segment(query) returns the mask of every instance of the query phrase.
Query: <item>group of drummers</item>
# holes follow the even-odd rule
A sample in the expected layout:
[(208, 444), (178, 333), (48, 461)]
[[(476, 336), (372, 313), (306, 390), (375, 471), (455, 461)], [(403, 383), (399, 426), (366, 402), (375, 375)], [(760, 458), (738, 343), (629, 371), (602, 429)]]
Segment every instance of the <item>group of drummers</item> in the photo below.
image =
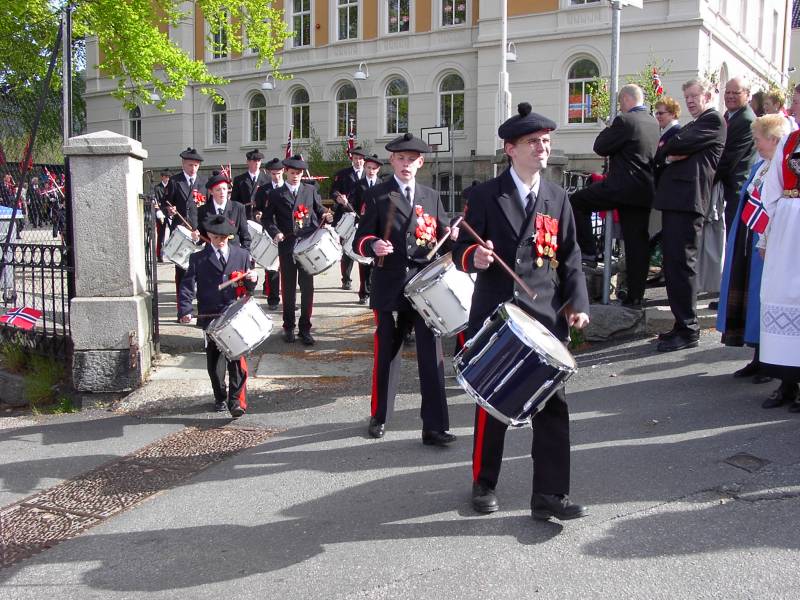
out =
[[(564, 189), (541, 178), (550, 154), (550, 135), (556, 124), (524, 103), (497, 129), (511, 166), (497, 177), (472, 189), (465, 215), (451, 223), (436, 191), (416, 181), (430, 147), (408, 132), (385, 145), (392, 174), (380, 180), (378, 173), (385, 161), (358, 148), (352, 150), (352, 166), (337, 173), (333, 183), (334, 211), (324, 209), (317, 186), (303, 179), (308, 166), (300, 155), (265, 163), (269, 177), (261, 170), (263, 155), (256, 150), (247, 153), (248, 171), (232, 179), (228, 170), (213, 173), (202, 194), (196, 177), (202, 158), (192, 147), (181, 153), (182, 172), (163, 178), (158, 199), (171, 233), (161, 252), (174, 263), (179, 322), (193, 321), (193, 301), (197, 298), (197, 325), (203, 329), (216, 410), (240, 417), (246, 410), (247, 354), (271, 334), (272, 322), (251, 297), (257, 285), (255, 263), (266, 269), (265, 293), (270, 309), (278, 307), (277, 289), (281, 293), (284, 342), (314, 345), (311, 321), (315, 276), (339, 262), (343, 289), (350, 289), (352, 267), (357, 262), (360, 277), (359, 302), (371, 306), (376, 324), (368, 436), (383, 439), (392, 414), (400, 376), (401, 347), (409, 330), (414, 332), (421, 399), (422, 443), (439, 448), (452, 444), (445, 387), (442, 337), (459, 334), (459, 349), (453, 361), (458, 383), (476, 403), (473, 443), (472, 506), (479, 513), (492, 513), (500, 508), (496, 494), (507, 427), (531, 424), (534, 431), (531, 453), (534, 463), (531, 508), (534, 519), (571, 519), (586, 516), (587, 508), (571, 501), (569, 421), (564, 385), (577, 367), (565, 345), (570, 329), (587, 326), (589, 304), (571, 208)], [(295, 320), (296, 286), (300, 287), (300, 319)]]

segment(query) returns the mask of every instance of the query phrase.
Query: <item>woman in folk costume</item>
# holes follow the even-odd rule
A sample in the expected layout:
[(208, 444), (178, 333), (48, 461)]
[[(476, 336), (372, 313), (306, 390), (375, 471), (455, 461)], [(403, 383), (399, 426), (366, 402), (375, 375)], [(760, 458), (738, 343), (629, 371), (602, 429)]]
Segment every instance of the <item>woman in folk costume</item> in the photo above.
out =
[[(761, 196), (762, 207), (768, 218), (764, 240), (765, 254), (761, 288), (760, 358), (763, 373), (781, 379), (781, 385), (761, 406), (772, 408), (791, 402), (790, 411), (799, 413), (798, 386), (800, 379), (800, 263), (797, 250), (800, 233), (800, 131), (793, 131), (779, 143), (773, 160), (767, 173)], [(758, 218), (759, 214), (753, 214), (751, 221)], [(800, 93), (795, 93), (796, 102)]]
[(753, 377), (753, 383), (767, 383), (771, 378), (760, 373), (759, 350), (760, 295), (763, 262), (756, 245), (763, 231), (761, 226), (766, 218), (750, 220), (760, 205), (759, 200), (765, 178), (780, 140), (790, 129), (785, 119), (779, 115), (766, 115), (753, 122), (752, 127), (756, 149), (761, 158), (754, 165), (740, 193), (739, 205), (727, 240), (716, 329), (722, 333), (721, 343), (730, 346), (750, 346), (755, 348), (753, 359), (745, 366), (734, 373), (734, 377)]

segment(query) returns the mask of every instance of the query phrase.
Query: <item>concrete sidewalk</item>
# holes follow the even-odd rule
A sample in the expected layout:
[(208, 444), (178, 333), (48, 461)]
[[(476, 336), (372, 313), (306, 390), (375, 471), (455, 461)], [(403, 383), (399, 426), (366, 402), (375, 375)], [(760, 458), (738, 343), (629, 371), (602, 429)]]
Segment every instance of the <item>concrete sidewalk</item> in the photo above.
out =
[[(653, 337), (615, 345), (595, 346), (578, 356), (580, 370), (567, 386), (572, 418), (573, 498), (591, 506), (591, 516), (575, 522), (534, 522), (530, 517), (530, 429), (511, 430), (507, 436), (504, 469), (497, 489), (502, 509), (492, 516), (477, 516), (469, 506), (473, 404), (457, 387), (448, 366), (451, 429), (460, 439), (448, 449), (425, 447), (420, 442), (419, 398), (413, 354), (405, 351), (401, 393), (383, 441), (366, 437), (372, 354), (371, 312), (355, 304), (356, 293), (338, 290), (338, 272), (318, 276), (314, 323), (317, 346), (287, 345), (275, 335), (251, 362), (250, 411), (235, 426), (278, 428), (279, 434), (36, 556), (0, 571), (0, 598), (341, 598), (676, 598), (796, 598), (800, 592), (797, 568), (800, 516), (800, 418), (781, 409), (766, 411), (758, 406), (772, 388), (734, 379), (729, 374), (750, 358), (749, 350), (721, 347), (717, 334), (705, 332), (697, 349), (664, 355), (655, 352)], [(226, 424), (228, 420), (207, 410), (211, 399), (198, 330), (175, 324), (168, 292), (161, 301), (164, 348), (170, 348), (148, 384), (109, 411), (96, 409), (65, 417), (0, 419), (0, 498), (6, 505), (189, 426)], [(162, 266), (160, 286), (168, 288), (169, 269)]]

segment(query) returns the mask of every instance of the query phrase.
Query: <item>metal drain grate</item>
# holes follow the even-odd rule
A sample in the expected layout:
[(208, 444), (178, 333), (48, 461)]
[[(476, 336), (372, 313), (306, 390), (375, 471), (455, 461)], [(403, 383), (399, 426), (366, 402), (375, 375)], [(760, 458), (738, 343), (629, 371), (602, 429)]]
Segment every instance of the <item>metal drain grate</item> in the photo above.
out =
[(212, 464), (219, 462), (242, 450), (255, 446), (276, 433), (274, 429), (224, 427), (206, 429), (188, 428), (157, 441), (132, 454), (100, 467), (0, 510), (0, 568), (11, 565), (79, 534), (107, 518), (128, 508), (163, 490), (176, 486)]

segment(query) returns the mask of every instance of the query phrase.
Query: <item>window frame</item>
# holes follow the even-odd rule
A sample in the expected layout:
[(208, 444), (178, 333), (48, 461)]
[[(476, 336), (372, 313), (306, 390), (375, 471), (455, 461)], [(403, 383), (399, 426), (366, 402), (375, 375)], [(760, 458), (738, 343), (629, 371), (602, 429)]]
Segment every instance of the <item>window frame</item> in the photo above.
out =
[(142, 118), (141, 109), (138, 105), (128, 111), (128, 121), (129, 137), (138, 141), (141, 143), (142, 139)]
[[(415, 7), (415, 3), (411, 0), (383, 0), (381, 3), (382, 15), (381, 20), (382, 24), (381, 27), (385, 35), (389, 36), (402, 35), (406, 35), (414, 33)], [(398, 14), (399, 12), (399, 8), (402, 2), (408, 2), (408, 29), (403, 31), (391, 31), (389, 21), (391, 12), (390, 3), (396, 3), (398, 6)]]
[[(440, 79), (437, 89), (437, 117), (438, 127), (446, 126), (452, 129), (453, 132), (465, 132), (465, 117), (466, 87), (464, 78), (460, 73), (452, 71), (444, 74)], [(461, 94), (461, 128), (457, 128), (452, 125), (452, 121), (454, 106), (453, 97), (457, 94)], [(442, 87), (447, 79), (454, 76), (458, 77), (461, 81), (462, 86), (460, 90), (443, 90)], [(443, 99), (446, 95), (451, 97), (450, 118), (446, 125), (442, 119), (443, 113)]]
[[(307, 89), (302, 86), (297, 86), (292, 91), (289, 99), (290, 115), (290, 121), (292, 126), (293, 136), (293, 140), (299, 142), (308, 141), (310, 137), (311, 122), (310, 121), (310, 96)], [(295, 103), (295, 95), (301, 91), (305, 93), (306, 97), (306, 102), (299, 103)], [(299, 109), (299, 118), (300, 128), (295, 125), (295, 109)], [(302, 125), (305, 120), (308, 130), (304, 132)]]
[[(206, 48), (207, 60), (209, 62), (229, 60), (230, 56), (230, 46), (227, 37), (227, 33), (224, 29), (218, 34), (212, 34), (208, 19), (206, 19), (207, 37), (211, 35), (211, 44)], [(216, 41), (217, 35), (223, 36), (226, 49), (224, 53), (217, 55), (215, 48), (217, 45)], [(221, 19), (225, 19), (230, 25), (230, 16), (226, 13)]]
[[(361, 20), (362, 22), (361, 0), (334, 0), (334, 4), (332, 14), (334, 14), (333, 23), (334, 30), (332, 39), (336, 42), (349, 42), (361, 39)], [(349, 11), (354, 8), (355, 10), (355, 34), (351, 37), (341, 37), (340, 22), (340, 12), (343, 8), (348, 10), (348, 26), (349, 24)], [(345, 4), (340, 3), (345, 2)]]
[[(566, 126), (575, 127), (583, 127), (595, 125), (597, 121), (596, 117), (587, 117), (585, 108), (586, 104), (586, 85), (592, 81), (595, 77), (600, 77), (601, 72), (599, 62), (594, 57), (588, 56), (579, 56), (574, 58), (568, 63), (565, 80), (566, 82), (565, 94), (566, 106), (564, 122)], [(582, 114), (580, 122), (574, 122), (570, 120), (571, 90), (571, 85), (575, 83), (581, 83), (581, 94)], [(587, 61), (593, 64), (596, 70), (597, 74), (591, 77), (570, 77), (570, 72), (582, 61)]]
[[(227, 102), (223, 102), (222, 104), (218, 104), (212, 101), (211, 105), (210, 134), (210, 146), (227, 146), (228, 142), (228, 111)], [(218, 129), (220, 135), (218, 140), (217, 135)]]
[[(290, 10), (285, 10), (288, 20), (289, 30), (294, 34), (288, 38), (289, 49), (300, 49), (312, 47), (314, 42), (314, 33), (313, 20), (314, 4), (312, 0), (300, 0), (301, 3), (308, 2), (308, 8), (297, 12), (294, 9), (294, 0), (286, 0), (291, 3)], [(308, 17), (308, 41), (304, 44), (298, 44), (295, 35), (296, 31), (295, 26), (295, 17), (300, 16), (302, 24), (304, 15)]]
[[(353, 130), (356, 137), (358, 130), (358, 95), (357, 90), (354, 84), (350, 82), (346, 82), (339, 85), (336, 90), (335, 99), (335, 138), (342, 139), (346, 139), (349, 134), (349, 121), (353, 118), (354, 125)], [(339, 95), (346, 87), (350, 87), (355, 94), (354, 98), (339, 99)], [(340, 127), (342, 124), (340, 110), (343, 105), (345, 113), (344, 128), (344, 134), (341, 133)], [(352, 114), (350, 105), (352, 105)]]
[[(258, 143), (263, 143), (267, 141), (267, 101), (263, 94), (259, 92), (255, 92), (250, 97), (248, 101), (248, 122), (249, 142)], [(263, 138), (257, 138), (252, 134), (255, 130), (254, 116), (257, 118), (259, 131), (263, 129)], [(252, 104), (258, 97), (264, 102), (263, 106), (253, 108)]]
[[(438, 16), (437, 23), (439, 28), (445, 29), (458, 28), (468, 26), (470, 22), (470, 3), (466, 0), (438, 0), (437, 12)], [(443, 22), (445, 14), (445, 7), (451, 3), (455, 8), (459, 2), (464, 4), (464, 20), (460, 23), (451, 23), (447, 24)], [(454, 10), (452, 14), (456, 14)]]
[[(410, 88), (406, 79), (400, 75), (394, 75), (388, 79), (384, 87), (383, 93), (384, 101), (383, 103), (384, 107), (384, 132), (385, 136), (398, 135), (408, 132), (410, 128), (409, 116), (410, 114)], [(406, 94), (389, 95), (389, 88), (391, 84), (399, 80), (405, 84)], [(390, 114), (390, 109), (389, 105), (390, 101), (396, 101), (397, 105), (394, 108), (395, 116), (394, 120), (397, 130), (393, 131), (388, 127)], [(405, 129), (400, 129), (401, 113), (401, 102), (405, 98)]]

